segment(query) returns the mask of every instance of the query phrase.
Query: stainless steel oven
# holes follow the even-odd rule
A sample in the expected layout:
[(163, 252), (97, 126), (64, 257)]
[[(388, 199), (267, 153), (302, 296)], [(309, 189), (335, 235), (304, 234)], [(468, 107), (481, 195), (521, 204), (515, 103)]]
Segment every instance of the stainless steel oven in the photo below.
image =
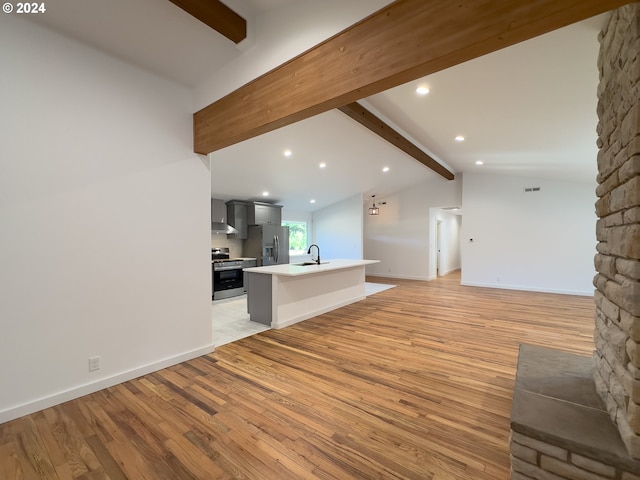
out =
[(243, 279), (242, 261), (222, 261), (213, 263), (213, 299), (215, 300), (244, 294)]
[(213, 300), (228, 298), (244, 294), (245, 292), (243, 282), (243, 260), (229, 259), (229, 255), (228, 248), (214, 248), (212, 251), (212, 273), (213, 295)]

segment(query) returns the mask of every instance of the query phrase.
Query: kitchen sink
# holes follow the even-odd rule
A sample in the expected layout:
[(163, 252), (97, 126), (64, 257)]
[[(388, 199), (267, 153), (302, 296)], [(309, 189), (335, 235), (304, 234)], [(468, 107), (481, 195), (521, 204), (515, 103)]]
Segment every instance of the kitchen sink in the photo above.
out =
[[(305, 262), (293, 264), (291, 265), (300, 266), (307, 266), (318, 265), (318, 263), (316, 262), (308, 261), (306, 262)], [(328, 263), (330, 262), (322, 262), (319, 264), (323, 265)]]

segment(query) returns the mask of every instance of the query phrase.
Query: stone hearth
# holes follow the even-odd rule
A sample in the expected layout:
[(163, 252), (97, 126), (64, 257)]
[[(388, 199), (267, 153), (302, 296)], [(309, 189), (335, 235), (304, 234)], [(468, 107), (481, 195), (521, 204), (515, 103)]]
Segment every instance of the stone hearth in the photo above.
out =
[(593, 376), (594, 362), (592, 357), (577, 355), (547, 348), (521, 344), (520, 349), (511, 420), (511, 448), (512, 480), (640, 480), (640, 462), (630, 456), (596, 389)]

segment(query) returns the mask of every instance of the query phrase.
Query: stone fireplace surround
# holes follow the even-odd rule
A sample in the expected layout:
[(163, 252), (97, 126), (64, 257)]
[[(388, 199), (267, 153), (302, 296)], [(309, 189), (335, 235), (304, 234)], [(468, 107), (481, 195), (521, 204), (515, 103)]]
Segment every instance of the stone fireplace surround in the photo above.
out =
[(611, 420), (604, 403), (596, 391), (594, 379), (594, 363), (591, 357), (577, 355), (553, 349), (522, 344), (519, 353), (516, 383), (512, 405), (510, 446), (512, 471), (511, 480), (539, 480), (640, 480), (640, 462), (630, 457), (615, 425)]
[(600, 34), (598, 105), (598, 179), (596, 210), (598, 217), (596, 228), (597, 252), (595, 259), (595, 350), (593, 358), (527, 345), (521, 346), (512, 410), (510, 443), (512, 480), (640, 480), (640, 3), (635, 2), (613, 11), (607, 25)]

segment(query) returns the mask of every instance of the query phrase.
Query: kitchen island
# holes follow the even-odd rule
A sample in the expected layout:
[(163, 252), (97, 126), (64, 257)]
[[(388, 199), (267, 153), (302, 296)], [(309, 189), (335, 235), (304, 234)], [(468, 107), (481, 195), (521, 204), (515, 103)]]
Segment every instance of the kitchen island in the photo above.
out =
[(378, 263), (379, 260), (330, 259), (319, 264), (290, 264), (245, 268), (248, 280), (247, 298), (250, 320), (279, 329), (349, 304), (365, 299), (365, 265)]

